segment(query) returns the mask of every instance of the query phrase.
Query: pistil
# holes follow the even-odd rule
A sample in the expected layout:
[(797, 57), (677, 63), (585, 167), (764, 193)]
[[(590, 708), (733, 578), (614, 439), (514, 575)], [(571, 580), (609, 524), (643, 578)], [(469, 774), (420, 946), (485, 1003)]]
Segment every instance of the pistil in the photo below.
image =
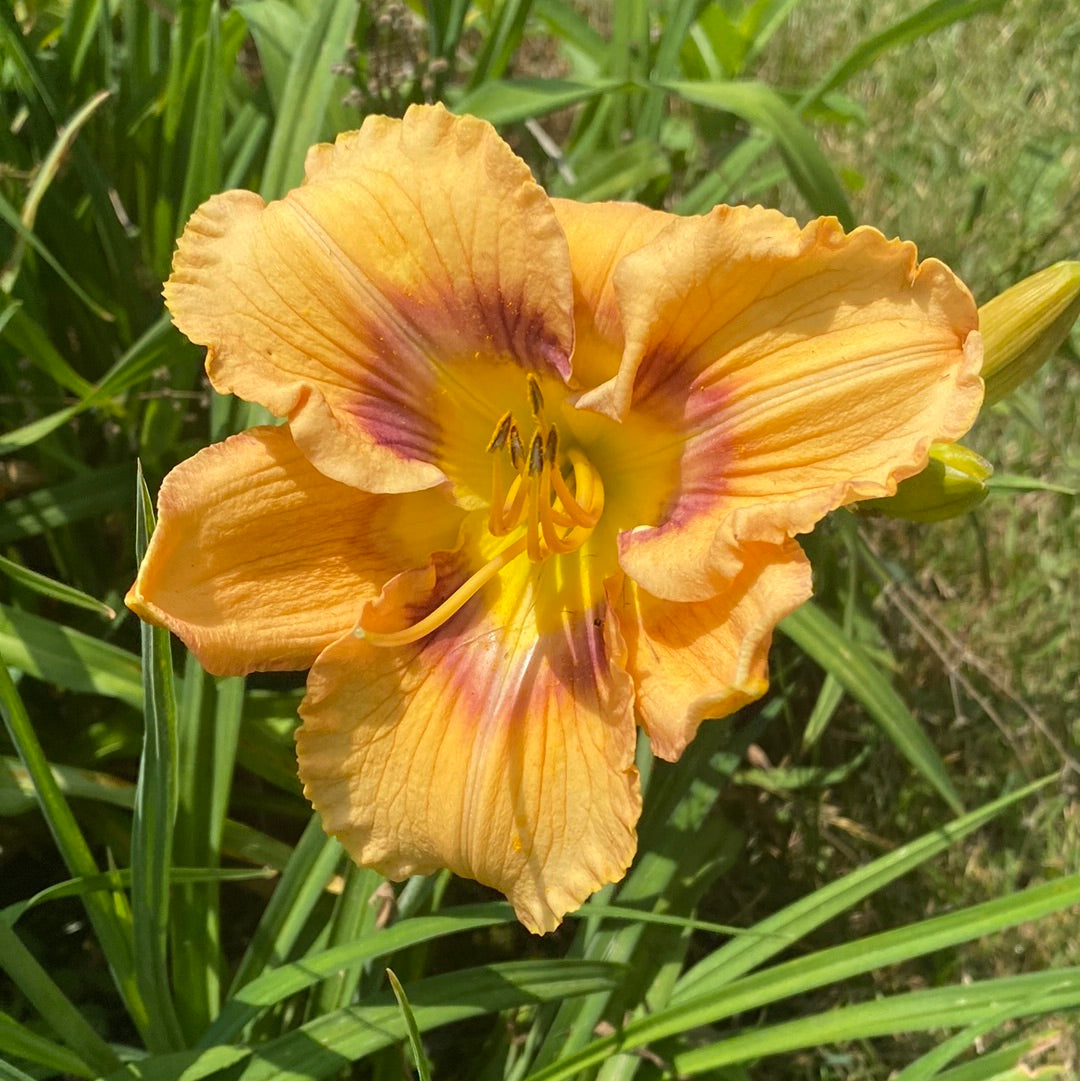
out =
[(425, 617), (411, 626), (395, 632), (376, 632), (357, 627), (352, 634), (372, 645), (383, 647), (395, 647), (413, 643), (428, 635), (449, 620), (470, 599), (526, 548), (526, 539), (522, 537), (508, 545), (464, 582), (454, 593)]

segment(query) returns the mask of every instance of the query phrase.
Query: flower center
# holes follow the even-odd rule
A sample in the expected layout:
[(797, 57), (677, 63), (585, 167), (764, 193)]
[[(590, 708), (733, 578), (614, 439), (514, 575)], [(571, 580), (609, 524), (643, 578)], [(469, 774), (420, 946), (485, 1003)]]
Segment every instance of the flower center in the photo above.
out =
[(579, 450), (571, 448), (566, 456), (574, 486), (572, 493), (563, 472), (557, 427), (545, 419), (543, 397), (538, 381), (531, 373), (526, 379), (534, 428), (527, 450), (512, 414), (508, 412), (501, 417), (486, 449), (494, 456), (488, 527), (493, 536), (506, 536), (525, 524), (524, 549), (532, 562), (540, 562), (551, 555), (566, 554), (577, 550), (590, 535), (602, 513), (604, 497), (602, 481), (596, 469)]
[(410, 627), (394, 632), (373, 632), (358, 628), (355, 633), (375, 646), (402, 646), (416, 641), (440, 627), (514, 559), (525, 553), (533, 563), (576, 551), (590, 537), (604, 510), (604, 487), (599, 473), (580, 450), (571, 447), (561, 459), (557, 426), (545, 419), (544, 400), (538, 380), (530, 373), (526, 378), (529, 404), (534, 426), (527, 448), (513, 415), (508, 411), (500, 418), (485, 450), (493, 456), (491, 501), (488, 516), (488, 531), (497, 538), (523, 531), (501, 549), (431, 613)]

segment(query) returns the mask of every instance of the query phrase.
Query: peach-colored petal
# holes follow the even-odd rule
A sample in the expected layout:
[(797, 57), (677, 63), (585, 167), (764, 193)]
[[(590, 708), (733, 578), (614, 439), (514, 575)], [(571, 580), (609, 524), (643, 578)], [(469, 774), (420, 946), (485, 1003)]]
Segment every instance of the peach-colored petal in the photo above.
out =
[(568, 378), (573, 338), (572, 291), (566, 242), (546, 195), (489, 124), (470, 117), (454, 117), (441, 107), (414, 107), (400, 120), (369, 116), (361, 129), (310, 151), (305, 183), (269, 206), (251, 192), (235, 191), (212, 198), (194, 214), (180, 241), (165, 296), (178, 327), (194, 342), (208, 346), (207, 370), (216, 389), (259, 402), (289, 420), (295, 439), (309, 460), (328, 476), (370, 491), (399, 492), (433, 486), (445, 479), (437, 463), (442, 430), (455, 419), (440, 409), (439, 376), (452, 381), (456, 362), (479, 359)]
[(829, 511), (852, 500), (892, 494), (898, 481), (922, 468), (931, 441), (953, 439), (965, 432), (977, 413), (982, 393), (976, 309), (968, 291), (943, 264), (931, 259), (918, 264), (914, 247), (863, 227), (846, 236), (835, 219), (820, 219), (803, 228), (772, 210), (723, 207), (705, 217), (674, 221), (655, 242), (625, 257), (614, 277), (626, 329), (626, 353), (618, 376), (596, 392), (607, 410), (618, 414), (630, 407), (669, 425), (683, 443), (679, 488), (658, 526), (626, 532), (620, 539), (621, 566), (647, 591), (672, 600), (706, 600), (721, 591), (742, 565), (741, 546), (754, 542), (777, 544), (809, 529)]
[[(555, 929), (562, 917), (602, 885), (622, 877), (633, 856), (640, 797), (634, 761), (635, 739), (631, 689), (621, 640), (602, 603), (592, 610), (574, 609), (574, 596), (583, 594), (572, 567), (532, 566), (522, 559), (428, 638), (407, 647), (376, 647), (351, 634), (326, 649), (312, 669), (297, 738), (300, 773), (309, 799), (355, 860), (395, 879), (444, 867), (505, 892), (525, 926), (538, 933)], [(393, 630), (414, 620), (457, 584), (463, 573), (459, 553), (436, 556), (430, 570), (396, 578), (362, 620), (369, 632)]]
[(145, 620), (167, 627), (187, 644), (209, 671), (221, 675), (308, 668), (323, 648), (355, 625), (366, 602), (377, 595), (386, 581), (404, 567), (425, 565), (432, 545), (453, 544), (462, 514), (437, 492), (409, 493), (394, 497), (370, 495), (325, 477), (301, 456), (287, 428), (264, 427), (251, 430), (205, 449), (173, 470), (164, 480), (158, 497), (158, 523), (126, 604)]
[(756, 544), (744, 549), (744, 566), (724, 592), (711, 600), (699, 602), (658, 601), (628, 579), (613, 606), (628, 646), (628, 668), (634, 680), (639, 718), (650, 739), (653, 753), (671, 762), (678, 759), (704, 719), (724, 717), (764, 694), (767, 687), (767, 657), (775, 625), (811, 596), (810, 565), (797, 543), (790, 540), (781, 547)]
[[(673, 215), (634, 203), (582, 203), (566, 199), (553, 199), (552, 203), (569, 244), (574, 290), (575, 348), (573, 363), (575, 386), (591, 389), (613, 377), (618, 370), (624, 345), (622, 322), (613, 283), (614, 272), (623, 257), (650, 242), (673, 220)], [(588, 409), (588, 394), (581, 403)]]

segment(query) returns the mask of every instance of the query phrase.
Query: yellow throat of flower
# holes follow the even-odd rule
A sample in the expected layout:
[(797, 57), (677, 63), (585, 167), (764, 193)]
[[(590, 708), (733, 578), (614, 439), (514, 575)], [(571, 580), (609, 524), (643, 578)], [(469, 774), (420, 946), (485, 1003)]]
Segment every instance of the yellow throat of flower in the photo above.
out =
[(525, 553), (533, 563), (576, 551), (590, 537), (604, 510), (604, 488), (599, 472), (579, 449), (570, 448), (564, 458), (570, 474), (564, 478), (557, 426), (546, 421), (543, 395), (537, 378), (530, 373), (526, 378), (529, 404), (534, 426), (527, 448), (513, 415), (508, 411), (500, 418), (485, 450), (493, 456), (491, 500), (488, 517), (488, 530), (495, 538), (519, 534), (465, 581), (450, 597), (414, 625), (395, 632), (374, 632), (358, 629), (356, 634), (374, 646), (397, 647), (417, 641), (440, 627), (514, 559)]

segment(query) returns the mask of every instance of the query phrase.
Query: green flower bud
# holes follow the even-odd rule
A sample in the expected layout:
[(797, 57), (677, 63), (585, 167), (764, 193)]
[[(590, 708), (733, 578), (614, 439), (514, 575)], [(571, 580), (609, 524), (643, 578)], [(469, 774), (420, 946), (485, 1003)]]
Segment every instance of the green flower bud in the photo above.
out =
[(979, 308), (979, 319), (984, 348), (984, 363), (982, 373), (985, 383), (985, 404), (989, 405), (1009, 394), (1051, 357), (1062, 343), (1080, 312), (1080, 261), (1063, 261), (1042, 270), (1012, 286)]
[(987, 481), (993, 473), (991, 464), (969, 448), (957, 443), (935, 443), (930, 447), (928, 464), (921, 472), (900, 482), (895, 496), (861, 502), (857, 506), (858, 512), (920, 522), (935, 522), (962, 515), (981, 503), (988, 493)]

